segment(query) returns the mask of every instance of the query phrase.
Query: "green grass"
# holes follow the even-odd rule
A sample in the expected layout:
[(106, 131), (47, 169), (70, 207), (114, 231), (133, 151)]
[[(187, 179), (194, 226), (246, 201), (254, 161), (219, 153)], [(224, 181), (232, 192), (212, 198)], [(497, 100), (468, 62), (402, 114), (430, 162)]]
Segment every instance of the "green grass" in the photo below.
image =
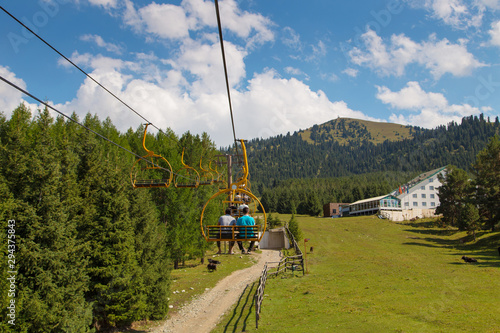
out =
[[(288, 278), (270, 278), (267, 282), (258, 331), (255, 327), (255, 310), (252, 303), (256, 286), (249, 286), (234, 308), (213, 332), (444, 332), (500, 332), (500, 259), (497, 248), (500, 244), (500, 233), (482, 233), (476, 243), (461, 243), (467, 237), (465, 233), (437, 228), (432, 221), (409, 224), (399, 224), (371, 217), (328, 219), (298, 217), (305, 238), (309, 238), (307, 255), (309, 274)], [(472, 256), (480, 261), (476, 264), (465, 264), (461, 259), (462, 255)], [(309, 253), (309, 246), (314, 246), (314, 253)], [(279, 216), (286, 221), (289, 216)]]

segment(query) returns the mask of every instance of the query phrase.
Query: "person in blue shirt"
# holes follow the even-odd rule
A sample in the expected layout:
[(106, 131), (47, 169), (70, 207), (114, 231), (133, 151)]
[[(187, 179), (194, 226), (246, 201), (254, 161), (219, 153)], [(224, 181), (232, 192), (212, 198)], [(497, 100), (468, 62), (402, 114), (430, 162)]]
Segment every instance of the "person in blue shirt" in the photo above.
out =
[[(242, 211), (243, 216), (239, 217), (235, 224), (242, 227), (239, 230), (238, 238), (246, 239), (247, 238), (256, 238), (253, 228), (247, 228), (247, 226), (254, 226), (255, 222), (254, 218), (248, 215), (249, 213), (249, 208), (245, 205)], [(247, 251), (247, 255), (252, 251), (255, 243), (255, 241), (250, 241), (250, 245)], [(242, 241), (238, 241), (238, 246), (244, 255), (245, 251), (243, 246)]]

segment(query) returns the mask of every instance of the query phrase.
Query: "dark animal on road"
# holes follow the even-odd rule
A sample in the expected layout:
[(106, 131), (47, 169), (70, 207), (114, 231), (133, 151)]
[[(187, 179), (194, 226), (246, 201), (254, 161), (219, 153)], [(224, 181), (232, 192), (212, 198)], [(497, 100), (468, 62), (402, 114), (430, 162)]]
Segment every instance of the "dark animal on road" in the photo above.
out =
[(207, 269), (211, 272), (215, 271), (217, 269), (217, 265), (213, 263), (209, 263), (207, 266)]
[(463, 260), (468, 263), (476, 263), (477, 261), (476, 259), (469, 257), (463, 256), (462, 259)]

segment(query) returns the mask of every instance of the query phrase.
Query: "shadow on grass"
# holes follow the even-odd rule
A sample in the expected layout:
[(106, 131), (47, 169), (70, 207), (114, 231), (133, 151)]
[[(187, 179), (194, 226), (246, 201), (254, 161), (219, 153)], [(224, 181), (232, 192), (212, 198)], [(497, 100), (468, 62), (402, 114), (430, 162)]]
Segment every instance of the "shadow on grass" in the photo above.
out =
[[(407, 237), (409, 238), (422, 241), (409, 242), (403, 243), (406, 245), (439, 248), (451, 248), (457, 251), (449, 255), (456, 256), (458, 260), (450, 263), (454, 265), (470, 264), (482, 267), (500, 267), (500, 255), (499, 251), (500, 241), (500, 232), (492, 232), (483, 230), (476, 233), (477, 241), (473, 243), (473, 237), (470, 235), (457, 239), (448, 239), (447, 236), (451, 236), (460, 231), (435, 228), (433, 229), (406, 229), (405, 231), (428, 236), (426, 237)], [(460, 261), (463, 255), (477, 259), (478, 263), (467, 263)], [(421, 227), (421, 223), (414, 224)]]
[(254, 307), (254, 289), (256, 286), (257, 282), (255, 282), (250, 285), (247, 285), (242, 293), (234, 309), (231, 317), (228, 321), (224, 328), (224, 332), (245, 332), (247, 327), (247, 323), (250, 316)]

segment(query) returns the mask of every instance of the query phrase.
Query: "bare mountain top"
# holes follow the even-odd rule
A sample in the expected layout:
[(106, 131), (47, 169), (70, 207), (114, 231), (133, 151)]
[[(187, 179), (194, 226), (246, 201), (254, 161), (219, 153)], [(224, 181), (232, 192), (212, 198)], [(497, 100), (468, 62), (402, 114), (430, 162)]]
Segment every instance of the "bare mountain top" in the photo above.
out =
[(336, 141), (343, 145), (356, 141), (362, 142), (366, 140), (375, 144), (381, 143), (386, 140), (393, 141), (398, 141), (409, 138), (412, 138), (411, 127), (398, 124), (378, 122), (347, 118), (338, 118), (319, 125), (315, 125), (311, 128), (297, 132), (302, 139), (310, 143), (318, 143), (332, 141)]

